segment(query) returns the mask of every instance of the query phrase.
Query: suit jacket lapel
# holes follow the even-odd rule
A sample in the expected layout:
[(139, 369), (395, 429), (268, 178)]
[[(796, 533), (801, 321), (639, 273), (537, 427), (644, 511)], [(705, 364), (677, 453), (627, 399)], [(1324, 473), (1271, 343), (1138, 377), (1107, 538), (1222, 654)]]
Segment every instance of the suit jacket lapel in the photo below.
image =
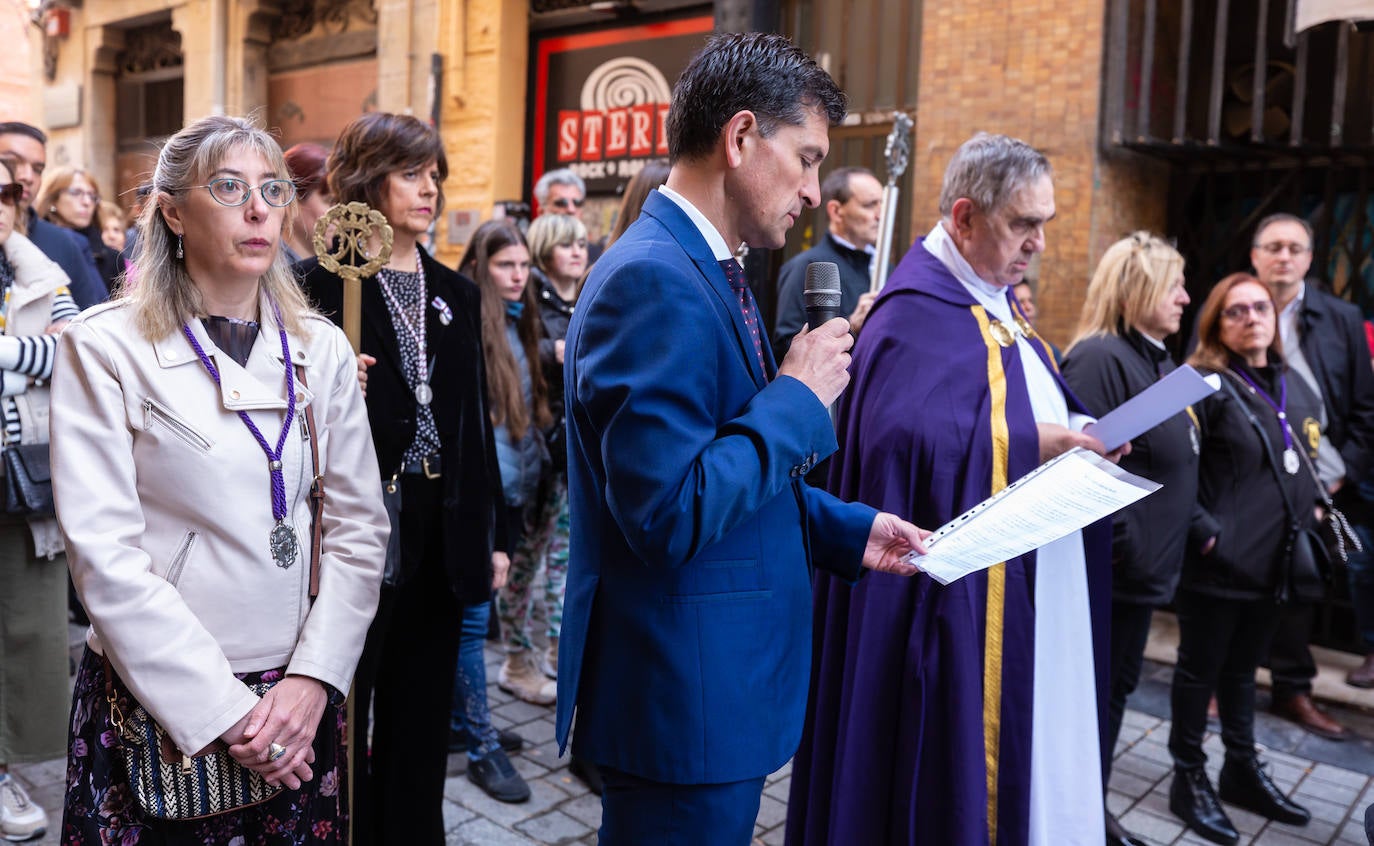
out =
[[(725, 273), (695, 224), (677, 204), (660, 192), (654, 190), (646, 200), (643, 212), (657, 218), (693, 261), (702, 275), (718, 306), (734, 329), (737, 348), (742, 362), (759, 388), (766, 386), (766, 376), (759, 368), (752, 339), (744, 320), (737, 296), (726, 278)], [(765, 350), (770, 345), (763, 343)]]
[[(421, 257), (425, 270), (426, 284), (424, 312), (426, 321), (426, 340), (429, 351), (429, 358), (437, 367), (438, 357), (437, 353), (453, 319), (451, 315), (447, 322), (443, 319), (443, 313), (436, 303), (440, 303), (452, 313), (452, 304), (455, 298), (441, 277), (437, 263), (427, 256)], [(431, 383), (436, 378), (434, 373), (430, 372)]]

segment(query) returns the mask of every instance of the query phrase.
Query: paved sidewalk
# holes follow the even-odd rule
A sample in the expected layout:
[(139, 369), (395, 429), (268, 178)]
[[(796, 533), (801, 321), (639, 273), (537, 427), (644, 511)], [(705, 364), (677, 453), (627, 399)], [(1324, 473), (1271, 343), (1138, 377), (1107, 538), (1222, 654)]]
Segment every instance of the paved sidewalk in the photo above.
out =
[[(522, 733), (528, 744), (512, 761), (531, 786), (532, 798), (527, 804), (511, 805), (494, 802), (465, 778), (466, 756), (451, 755), (444, 807), (448, 843), (457, 846), (531, 846), (535, 844), (595, 844), (600, 817), (600, 801), (567, 771), (567, 760), (557, 758), (553, 735), (553, 709), (523, 703), (498, 690), (494, 682), (500, 658), (488, 647), (489, 694), (495, 723)], [(1267, 714), (1259, 714), (1257, 732), (1277, 783), (1312, 811), (1314, 819), (1307, 827), (1282, 826), (1228, 806), (1227, 811), (1244, 836), (1241, 843), (1259, 846), (1308, 846), (1315, 843), (1366, 846), (1362, 824), (1364, 808), (1374, 800), (1374, 743), (1356, 737), (1343, 744), (1318, 740)], [(1107, 803), (1129, 829), (1154, 844), (1201, 844), (1206, 841), (1185, 833), (1182, 824), (1168, 811), (1169, 761), (1167, 750), (1167, 680), (1172, 668), (1151, 663), (1126, 715)], [(55, 846), (66, 762), (54, 761), (12, 768), (29, 787), (33, 797), (53, 814), (53, 830), (36, 844)], [(791, 764), (768, 778), (756, 827), (756, 844), (782, 844)], [(1374, 737), (1374, 716), (1343, 710), (1338, 715), (1366, 738)], [(1222, 756), (1219, 739), (1212, 733), (1206, 742), (1214, 784)]]

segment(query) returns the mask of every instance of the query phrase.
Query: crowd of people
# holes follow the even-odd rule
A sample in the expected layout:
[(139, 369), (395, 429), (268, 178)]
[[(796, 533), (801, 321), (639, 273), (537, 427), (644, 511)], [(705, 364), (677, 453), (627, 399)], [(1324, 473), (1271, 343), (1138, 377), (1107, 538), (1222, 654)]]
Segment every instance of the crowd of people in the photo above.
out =
[[(1329, 587), (1309, 539), (1331, 508), (1374, 524), (1374, 371), (1359, 309), (1307, 283), (1314, 234), (1302, 217), (1276, 213), (1254, 230), (1251, 266), (1212, 284), (1187, 343), (1183, 256), (1158, 235), (1138, 231), (1109, 246), (1088, 283), (1079, 329), (1062, 354), (1036, 330), (1031, 270), (1056, 211), (1052, 162), (1022, 140), (979, 132), (956, 150), (945, 171), (934, 224), (877, 290), (872, 280), (883, 185), (863, 167), (818, 172), (847, 101), (828, 73), (781, 36), (714, 35), (677, 81), (667, 122), (670, 165), (650, 163), (628, 185), (610, 235), (594, 242), (581, 218), (587, 186), (568, 169), (545, 173), (532, 189), (540, 214), (527, 225), (499, 217), (478, 226), (454, 270), (424, 248), (443, 209), (449, 159), (435, 128), (411, 116), (372, 112), (351, 122), (332, 145), (281, 146), (252, 119), (202, 117), (167, 139), (128, 219), (85, 168), (44, 169), (46, 136), (26, 123), (0, 123), (0, 395), (7, 473), (25, 472), (8, 451), (49, 442), (53, 509), (0, 514), (0, 837), (37, 838), (53, 823), (6, 771), (10, 763), (67, 758), (60, 838), (70, 844), (441, 843), (448, 754), (467, 755), (467, 778), (498, 802), (526, 802), (532, 792), (509, 758), (526, 740), (492, 723), (483, 647), (494, 635), (501, 647), (500, 690), (554, 712), (559, 749), (603, 801), (602, 844), (748, 844), (766, 776), (793, 757), (787, 843), (1137, 844), (1104, 807), (1113, 754), (1156, 608), (1175, 607), (1181, 636), (1171, 695), (1172, 812), (1209, 842), (1238, 842), (1226, 805), (1297, 825), (1310, 815), (1271, 780), (1255, 744), (1256, 668), (1271, 667), (1274, 711), (1331, 740), (1347, 731), (1311, 701), (1313, 610)], [(927, 532), (1073, 448), (1089, 450), (1165, 487), (1110, 518), (944, 587), (919, 572)], [(219, 756), (262, 795), (207, 814), (172, 814), (137, 764), (137, 714), (165, 737), (166, 772)], [(391, 228), (386, 262), (365, 268), (357, 348), (342, 332), (348, 270), (317, 253), (317, 223), (335, 202), (376, 209)], [(1083, 428), (1175, 370), (1171, 338), (1221, 389), (1114, 451)], [(806, 208), (821, 209), (826, 232), (780, 270), (777, 322), (766, 327), (738, 258), (742, 247), (776, 250)], [(807, 329), (801, 281), (814, 260), (839, 266), (842, 316)], [(1373, 554), (1352, 549), (1349, 571), (1359, 624), (1374, 655)], [(69, 571), (75, 612), (91, 624), (70, 690), (66, 648)], [(1225, 759), (1214, 787), (1203, 746), (1210, 707), (1219, 716)], [(353, 237), (374, 257), (385, 239), (374, 230)], [(1374, 657), (1348, 679), (1374, 688)]]

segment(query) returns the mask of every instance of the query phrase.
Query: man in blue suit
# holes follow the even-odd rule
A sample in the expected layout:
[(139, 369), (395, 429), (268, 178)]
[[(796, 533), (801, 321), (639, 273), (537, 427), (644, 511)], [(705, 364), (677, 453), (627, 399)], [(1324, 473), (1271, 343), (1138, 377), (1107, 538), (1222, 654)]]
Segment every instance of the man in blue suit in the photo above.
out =
[(572, 537), (559, 663), (557, 739), (565, 750), (576, 708), (575, 753), (599, 766), (605, 779), (601, 846), (750, 843), (764, 778), (791, 758), (799, 743), (810, 670), (811, 567), (818, 566), (854, 581), (865, 567), (909, 576), (918, 569), (898, 559), (920, 546), (924, 532), (895, 516), (838, 500), (803, 483), (805, 472), (837, 448), (827, 409), (848, 382), (849, 324), (840, 317), (798, 337), (777, 369), (761, 335), (756, 308), (733, 252), (741, 244), (776, 250), (805, 207), (818, 204), (817, 168), (829, 149), (828, 130), (845, 116), (845, 99), (828, 74), (781, 36), (755, 33), (714, 36), (676, 84), (667, 124), (671, 170), (666, 186), (648, 197), (641, 217), (594, 267), (568, 330), (565, 365)]

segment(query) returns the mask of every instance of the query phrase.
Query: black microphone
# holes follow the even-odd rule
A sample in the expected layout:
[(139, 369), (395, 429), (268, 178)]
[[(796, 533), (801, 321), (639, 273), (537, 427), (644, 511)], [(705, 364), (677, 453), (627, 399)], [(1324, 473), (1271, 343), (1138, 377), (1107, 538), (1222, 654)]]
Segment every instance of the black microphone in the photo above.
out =
[(834, 262), (817, 261), (809, 263), (806, 269), (804, 292), (804, 300), (808, 328), (814, 329), (831, 319), (840, 316), (839, 311), (841, 300), (841, 285), (838, 267)]

